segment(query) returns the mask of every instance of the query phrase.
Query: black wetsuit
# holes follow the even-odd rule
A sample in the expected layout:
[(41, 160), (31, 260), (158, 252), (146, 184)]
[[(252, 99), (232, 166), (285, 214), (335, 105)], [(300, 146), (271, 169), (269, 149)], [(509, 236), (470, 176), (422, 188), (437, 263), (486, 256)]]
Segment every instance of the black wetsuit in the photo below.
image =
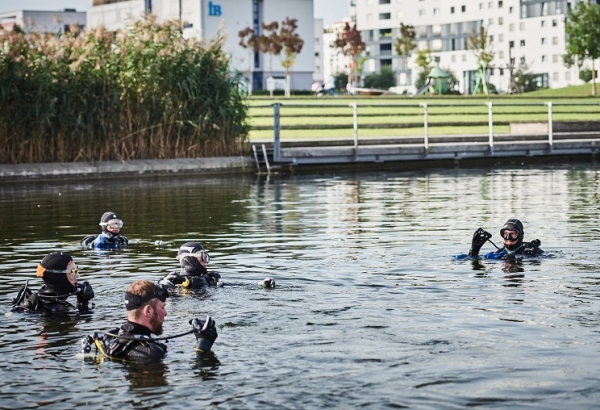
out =
[(204, 268), (198, 265), (202, 269), (196, 269), (192, 271), (189, 269), (181, 268), (180, 272), (174, 272), (166, 276), (160, 283), (170, 288), (172, 288), (178, 285), (184, 288), (193, 289), (199, 289), (211, 286), (219, 286), (221, 275), (215, 271), (208, 271)]
[[(67, 299), (72, 294), (64, 294), (64, 292), (57, 291), (48, 285), (43, 285), (38, 292), (31, 292), (27, 284), (22, 286), (13, 301), (12, 311), (29, 312), (37, 312), (48, 315), (64, 315), (69, 313), (72, 309), (76, 308), (81, 312), (89, 311), (89, 301), (93, 296), (93, 291), (89, 298), (80, 293), (76, 293), (77, 297), (77, 307), (68, 302)], [(87, 285), (91, 290), (91, 287), (88, 283)]]
[(152, 331), (145, 326), (132, 322), (128, 321), (119, 328), (112, 329), (109, 333), (113, 335), (124, 336), (125, 338), (115, 337), (107, 334), (101, 339), (106, 354), (112, 358), (117, 358), (137, 362), (148, 362), (161, 360), (167, 354), (167, 346), (152, 339), (151, 338)]

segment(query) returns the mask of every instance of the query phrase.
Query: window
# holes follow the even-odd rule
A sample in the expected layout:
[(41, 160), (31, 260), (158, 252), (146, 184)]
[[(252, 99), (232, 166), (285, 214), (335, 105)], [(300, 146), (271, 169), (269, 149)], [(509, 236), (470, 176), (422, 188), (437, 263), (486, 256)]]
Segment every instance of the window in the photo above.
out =
[(558, 43), (558, 37), (553, 37), (552, 39), (552, 43), (553, 45), (557, 45)]
[(493, 25), (494, 21), (494, 20), (493, 18), (489, 18), (488, 23), (490, 24), (488, 25)]
[(494, 2), (490, 1), (488, 3), (488, 9), (492, 9), (493, 7), (493, 3)]
[(571, 73), (569, 72), (565, 72), (565, 79), (566, 81), (570, 81), (571, 79)]
[(493, 43), (494, 39), (493, 35), (490, 35), (489, 38), (489, 43)]
[(558, 25), (558, 21), (555, 19), (553, 19), (552, 22), (552, 27), (556, 27)]
[(514, 31), (514, 23), (510, 23), (512, 24), (509, 24), (509, 31), (512, 32)]
[(379, 20), (390, 20), (391, 18), (391, 13), (380, 13), (379, 16)]
[(509, 41), (509, 48), (514, 48), (514, 41)]
[(526, 62), (526, 58), (525, 57), (521, 57), (520, 59), (520, 63), (523, 64), (527, 63)]
[(461, 12), (464, 12), (462, 13), (466, 12), (466, 7), (467, 6), (463, 5), (461, 7)]
[(380, 64), (381, 67), (390, 66), (391, 68), (392, 64), (392, 60), (390, 59), (381, 59)]
[(479, 8), (480, 10), (483, 9), (483, 3), (479, 3)]
[(542, 2), (542, 15), (544, 16), (548, 15), (548, 3), (546, 2)]
[(553, 55), (553, 63), (558, 63), (559, 61), (558, 55)]
[(541, 61), (542, 63), (546, 62), (546, 56), (544, 55), (541, 56)]
[(503, 2), (504, 1), (500, 0), (498, 2), (498, 8), (502, 8), (503, 6)]
[(498, 20), (498, 25), (502, 26), (503, 24), (503, 17), (499, 17)]
[(498, 55), (499, 59), (503, 59), (504, 57), (504, 51), (499, 51)]
[(390, 28), (386, 29), (380, 29), (379, 32), (379, 39), (387, 39), (392, 37), (392, 29)]
[(513, 8), (511, 5), (509, 8), (509, 14), (512, 14), (513, 12)]
[(379, 47), (379, 54), (382, 55), (391, 55), (392, 53), (392, 45), (391, 43), (389, 44), (380, 44)]
[(453, 14), (455, 13), (455, 7), (451, 7), (450, 9), (450, 13)]
[(521, 22), (519, 25), (519, 29), (520, 31), (524, 31), (525, 29), (525, 22)]
[(541, 23), (541, 27), (545, 27), (545, 22), (546, 24), (545, 20), (542, 20)]
[(545, 45), (546, 43), (546, 39), (545, 38), (541, 38), (541, 45)]
[(502, 33), (498, 35), (498, 42), (503, 42), (503, 35)]
[(419, 9), (419, 16), (424, 16), (425, 14), (425, 9)]
[(317, 52), (319, 51), (315, 52), (315, 57), (319, 57), (319, 52)]
[(553, 75), (553, 81), (558, 81), (559, 75), (559, 73), (558, 72), (554, 72)]
[(467, 58), (467, 56), (468, 55), (464, 54), (462, 56), (462, 61), (465, 62), (466, 62)]
[(525, 46), (525, 40), (520, 40), (520, 46), (523, 47)]
[(440, 9), (438, 8), (434, 8), (433, 11), (433, 15), (436, 16), (440, 14)]
[(379, 3), (380, 5), (385, 4), (390, 4), (391, 2), (391, 0), (379, 0)]
[(503, 68), (499, 68), (499, 75), (502, 76), (504, 75), (504, 70)]
[(456, 55), (452, 55), (451, 58), (451, 62), (454, 63), (456, 62)]

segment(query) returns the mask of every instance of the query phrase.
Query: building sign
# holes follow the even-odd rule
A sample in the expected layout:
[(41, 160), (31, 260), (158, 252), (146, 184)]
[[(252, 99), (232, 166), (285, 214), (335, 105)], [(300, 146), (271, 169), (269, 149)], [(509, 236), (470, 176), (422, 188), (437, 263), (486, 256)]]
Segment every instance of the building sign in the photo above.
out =
[(221, 5), (215, 4), (211, 1), (209, 1), (208, 4), (208, 15), (211, 16), (221, 16), (222, 14)]

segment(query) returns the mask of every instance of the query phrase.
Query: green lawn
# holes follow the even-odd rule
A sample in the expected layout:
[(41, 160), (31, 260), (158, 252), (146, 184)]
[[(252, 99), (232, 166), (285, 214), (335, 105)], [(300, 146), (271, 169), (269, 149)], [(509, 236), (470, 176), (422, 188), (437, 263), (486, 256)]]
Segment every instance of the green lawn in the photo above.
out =
[[(357, 103), (359, 137), (423, 135), (424, 108), (419, 104), (427, 103), (429, 135), (488, 134), (488, 102), (492, 103), (494, 125), (494, 133), (509, 133), (508, 122), (544, 122), (548, 120), (548, 101), (552, 102), (552, 121), (600, 120), (600, 98), (591, 97), (591, 84), (560, 89), (543, 90), (522, 95), (458, 96), (425, 97), (389, 96), (372, 97), (356, 96), (322, 97), (306, 96), (287, 98), (252, 97), (248, 99), (249, 109), (249, 124), (256, 129), (250, 130), (250, 140), (269, 140), (273, 138), (273, 103), (281, 103), (281, 138), (329, 138), (353, 136), (353, 110), (350, 105)], [(343, 129), (326, 129), (337, 126)]]

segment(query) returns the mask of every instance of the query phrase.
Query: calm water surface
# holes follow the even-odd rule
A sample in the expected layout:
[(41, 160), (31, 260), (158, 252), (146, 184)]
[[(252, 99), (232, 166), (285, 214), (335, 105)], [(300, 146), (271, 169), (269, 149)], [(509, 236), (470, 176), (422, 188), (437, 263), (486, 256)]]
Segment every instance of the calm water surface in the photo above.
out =
[[(598, 266), (600, 173), (594, 164), (537, 168), (509, 168), (279, 177), (180, 177), (8, 184), (0, 185), (0, 299), (6, 316), (0, 323), (0, 408), (201, 408), (463, 408), (592, 408), (600, 403), (599, 347), (600, 270)], [(227, 286), (202, 293), (178, 293), (167, 301), (166, 336), (189, 330), (188, 319), (212, 315), (220, 329), (212, 359), (196, 360), (193, 335), (170, 340), (168, 357), (158, 365), (134, 366), (80, 354), (80, 340), (85, 334), (119, 325), (126, 316), (121, 294), (137, 278), (157, 280), (177, 267), (176, 250), (185, 240), (201, 240), (212, 256), (211, 266), (222, 274)], [(35, 266), (48, 251), (63, 250), (73, 254), (84, 280), (94, 285), (96, 306), (92, 314), (55, 319), (10, 312), (10, 300), (27, 278), (37, 288), (41, 283), (35, 276)], [(523, 263), (456, 261), (451, 256), (468, 251), (473, 231), (480, 226), (494, 233), (493, 241), (500, 244), (499, 229), (510, 216), (524, 221), (526, 239), (539, 238), (549, 257)], [(100, 215), (109, 209), (122, 216), (131, 247), (120, 252), (102, 253), (80, 249), (78, 241), (87, 234), (97, 233)], [(256, 282), (271, 275), (279, 284), (273, 291), (260, 288)]]

